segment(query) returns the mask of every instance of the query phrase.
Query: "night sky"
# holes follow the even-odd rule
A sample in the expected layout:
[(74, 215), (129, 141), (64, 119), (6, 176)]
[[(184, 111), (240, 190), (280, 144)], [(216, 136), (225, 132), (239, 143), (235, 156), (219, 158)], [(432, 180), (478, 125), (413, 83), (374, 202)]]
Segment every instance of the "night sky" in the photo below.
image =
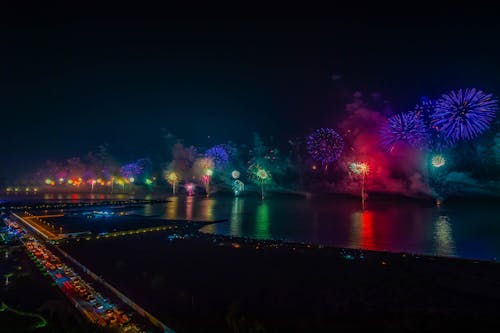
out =
[(204, 12), (176, 14), (166, 9), (166, 15), (129, 11), (123, 15), (109, 15), (74, 8), (70, 16), (59, 8), (10, 8), (2, 12), (0, 98), (2, 120), (0, 178), (10, 178), (35, 169), (45, 160), (80, 156), (104, 143), (110, 143), (111, 152), (124, 161), (149, 155), (169, 157), (163, 135), (169, 131), (190, 144), (207, 146), (225, 141), (250, 142), (253, 131), (285, 143), (287, 138), (306, 134), (309, 129), (321, 126), (335, 126), (353, 92), (359, 90), (368, 95), (376, 91), (390, 102), (396, 112), (410, 110), (422, 95), (433, 96), (454, 88), (477, 87), (500, 96), (500, 57), (498, 12), (488, 7), (448, 9), (409, 8), (397, 14), (378, 8), (347, 8), (320, 15), (299, 13), (276, 15), (255, 10), (244, 15)]

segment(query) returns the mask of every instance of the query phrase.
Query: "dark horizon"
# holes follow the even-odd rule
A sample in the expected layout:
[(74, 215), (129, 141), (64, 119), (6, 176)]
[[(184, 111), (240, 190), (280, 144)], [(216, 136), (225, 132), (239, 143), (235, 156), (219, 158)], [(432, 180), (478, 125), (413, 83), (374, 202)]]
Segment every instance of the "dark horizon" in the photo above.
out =
[(4, 126), (2, 130), (3, 156), (0, 178), (11, 178), (32, 170), (47, 159), (62, 159), (83, 155), (104, 143), (109, 143), (114, 154), (124, 161), (147, 156), (168, 154), (163, 137), (166, 130), (190, 144), (209, 145), (228, 141), (249, 142), (253, 131), (285, 143), (288, 138), (305, 135), (312, 128), (323, 126), (335, 127), (353, 93), (358, 90), (366, 94), (379, 93), (397, 113), (412, 109), (421, 95), (435, 97), (451, 89), (477, 87), (500, 96), (498, 57), (500, 48), (494, 41), (500, 31), (499, 26), (491, 17), (494, 13), (451, 12), (448, 16), (438, 10), (424, 17), (420, 12), (393, 16), (389, 13), (373, 13), (367, 10), (318, 18), (294, 15), (278, 18), (264, 15), (239, 18), (220, 15), (214, 19), (199, 14), (154, 16), (129, 15), (124, 18), (83, 14), (68, 18), (53, 14), (17, 11), (3, 22), (6, 49), (1, 54), (3, 73), (0, 83)]

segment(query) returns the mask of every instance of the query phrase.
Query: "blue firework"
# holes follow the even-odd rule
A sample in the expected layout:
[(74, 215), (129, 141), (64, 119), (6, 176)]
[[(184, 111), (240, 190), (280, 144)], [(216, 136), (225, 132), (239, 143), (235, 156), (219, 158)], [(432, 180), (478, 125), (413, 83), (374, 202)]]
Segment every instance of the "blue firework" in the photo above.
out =
[(420, 103), (416, 105), (414, 111), (415, 115), (423, 121), (427, 129), (428, 133), (428, 140), (427, 142), (428, 148), (434, 151), (439, 151), (445, 147), (449, 145), (447, 141), (443, 136), (437, 129), (437, 127), (431, 125), (431, 116), (435, 111), (436, 102), (427, 97), (420, 97)]
[(381, 141), (383, 148), (389, 151), (398, 143), (405, 143), (415, 148), (421, 148), (426, 145), (429, 137), (427, 127), (422, 117), (417, 112), (406, 112), (390, 117), (381, 129)]
[(424, 96), (420, 98), (420, 103), (416, 105), (414, 111), (416, 116), (422, 119), (427, 126), (430, 122), (430, 116), (434, 111), (435, 105), (435, 101), (434, 101), (429, 98), (425, 96)]
[(344, 141), (338, 133), (332, 129), (328, 128), (319, 128), (307, 137), (307, 150), (313, 159), (325, 165), (329, 163), (333, 162), (339, 158), (343, 150), (344, 146)]
[(142, 168), (141, 167), (138, 163), (134, 162), (135, 163), (129, 163), (124, 165), (120, 168), (120, 172), (121, 176), (126, 178), (135, 177), (141, 173), (142, 172)]
[(229, 159), (229, 154), (227, 150), (224, 146), (225, 145), (217, 145), (212, 147), (206, 151), (206, 156), (212, 158), (214, 162), (216, 167), (223, 167), (228, 163)]
[(452, 144), (462, 140), (470, 140), (475, 138), (487, 130), (493, 121), (498, 107), (497, 100), (493, 95), (485, 93), (478, 89), (473, 88), (464, 90), (452, 91), (447, 94), (443, 94), (440, 99), (436, 101), (435, 109), (431, 116), (431, 125), (438, 130), (447, 141)]

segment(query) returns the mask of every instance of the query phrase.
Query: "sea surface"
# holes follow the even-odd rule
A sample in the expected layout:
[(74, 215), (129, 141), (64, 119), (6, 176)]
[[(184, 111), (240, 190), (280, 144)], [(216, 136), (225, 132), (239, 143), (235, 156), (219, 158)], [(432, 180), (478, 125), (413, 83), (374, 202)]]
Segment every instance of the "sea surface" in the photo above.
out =
[[(227, 195), (216, 195), (210, 198), (178, 196), (161, 197), (170, 201), (163, 203), (146, 205), (133, 211), (134, 214), (157, 218), (208, 221), (225, 219), (229, 221), (208, 225), (200, 230), (205, 233), (229, 235), (262, 239), (273, 239), (297, 242), (304, 242), (341, 247), (457, 257), (500, 261), (500, 202), (464, 200), (447, 202), (438, 207), (431, 201), (423, 201), (382, 197), (368, 200), (364, 211), (357, 198), (337, 196), (325, 196), (309, 198), (287, 195), (269, 195), (264, 202), (257, 196), (244, 196), (237, 198)], [(129, 195), (118, 195), (111, 197), (107, 195), (86, 195), (74, 194), (54, 195), (43, 195), (44, 200), (61, 200), (69, 202), (110, 199), (129, 199)], [(12, 196), (4, 199), (13, 200)]]

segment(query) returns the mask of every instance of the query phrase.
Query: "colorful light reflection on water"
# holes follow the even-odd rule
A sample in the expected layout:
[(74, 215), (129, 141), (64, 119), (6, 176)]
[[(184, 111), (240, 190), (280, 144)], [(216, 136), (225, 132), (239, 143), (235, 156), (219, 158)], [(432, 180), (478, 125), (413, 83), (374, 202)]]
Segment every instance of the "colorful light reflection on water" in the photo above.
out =
[[(359, 201), (355, 198), (326, 197), (309, 200), (300, 197), (282, 196), (274, 195), (264, 202), (258, 197), (245, 196), (237, 198), (230, 196), (216, 196), (212, 198), (179, 196), (167, 198), (170, 202), (144, 206), (132, 213), (159, 218), (204, 221), (228, 219), (228, 222), (212, 224), (201, 229), (206, 232), (262, 239), (278, 239), (352, 248), (361, 248), (373, 250), (427, 254), (494, 260), (500, 259), (500, 225), (497, 221), (500, 214), (500, 206), (493, 203), (465, 202), (452, 204), (447, 202), (439, 208), (432, 203), (404, 200), (370, 200), (364, 212), (360, 208)], [(73, 201), (72, 196), (61, 196), (62, 200)], [(51, 199), (59, 200), (57, 195)]]
[(354, 212), (351, 216), (352, 221), (351, 240), (353, 244), (359, 244), (358, 248), (362, 248), (372, 250), (377, 250), (376, 242), (374, 232), (374, 216), (373, 212), (365, 210), (365, 211)]
[[(274, 197), (263, 203), (258, 198), (246, 197), (234, 198), (216, 197), (217, 208), (209, 215), (216, 219), (229, 218), (228, 223), (217, 223), (201, 230), (205, 232), (263, 239), (279, 239), (343, 247), (383, 251), (402, 252), (492, 260), (500, 260), (500, 224), (495, 221), (500, 212), (500, 208), (494, 205), (470, 204), (452, 204), (437, 208), (431, 203), (403, 201), (396, 204), (389, 202), (371, 202), (368, 209), (361, 211), (357, 200), (331, 199), (308, 200), (300, 198), (282, 198)], [(193, 204), (193, 219), (207, 219), (200, 204), (201, 198), (195, 198)]]

